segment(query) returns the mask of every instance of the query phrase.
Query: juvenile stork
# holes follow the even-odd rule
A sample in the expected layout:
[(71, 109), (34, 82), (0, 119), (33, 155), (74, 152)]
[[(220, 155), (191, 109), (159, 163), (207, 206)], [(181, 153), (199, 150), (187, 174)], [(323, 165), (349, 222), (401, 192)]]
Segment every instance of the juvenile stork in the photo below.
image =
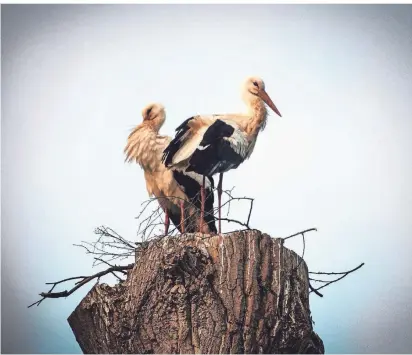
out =
[[(245, 160), (249, 158), (254, 148), (259, 132), (265, 128), (268, 113), (265, 104), (269, 106), (275, 113), (281, 117), (280, 113), (265, 90), (265, 85), (262, 79), (258, 77), (249, 77), (244, 84), (242, 92), (242, 97), (247, 107), (247, 113), (241, 114), (226, 114), (198, 115), (185, 120), (176, 130), (175, 136), (164, 151), (162, 159), (166, 167), (189, 172), (193, 171), (206, 177), (219, 173), (218, 194), (219, 224), (219, 233), (221, 233), (221, 201), (223, 173), (236, 168)], [(206, 180), (203, 180), (201, 192), (201, 204), (203, 212), (205, 192), (203, 188)]]
[(161, 161), (162, 153), (171, 141), (171, 137), (159, 135), (159, 131), (164, 123), (166, 117), (164, 107), (158, 103), (153, 103), (148, 105), (142, 110), (143, 122), (134, 128), (128, 137), (127, 144), (124, 150), (126, 157), (125, 161), (130, 162), (134, 161), (140, 165), (144, 171), (144, 175), (149, 196), (153, 195), (158, 198), (159, 203), (165, 213), (165, 235), (167, 235), (170, 223), (169, 217), (181, 233), (186, 232), (190, 233), (197, 232), (200, 224), (200, 230), (204, 233), (217, 233), (213, 211), (214, 196), (213, 191), (214, 183), (212, 177), (208, 177), (204, 184), (207, 196), (205, 204), (206, 213), (199, 214), (201, 206), (200, 193), (202, 181), (202, 176), (194, 172), (176, 171), (167, 169)]

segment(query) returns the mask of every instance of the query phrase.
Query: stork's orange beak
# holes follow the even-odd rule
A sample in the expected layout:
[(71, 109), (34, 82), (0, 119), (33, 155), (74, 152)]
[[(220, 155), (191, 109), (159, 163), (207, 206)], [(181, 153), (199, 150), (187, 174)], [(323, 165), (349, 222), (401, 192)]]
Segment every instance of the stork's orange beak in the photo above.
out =
[(263, 90), (259, 90), (258, 95), (275, 113), (281, 117), (283, 116), (281, 114), (271, 99), (268, 95), (265, 90), (261, 89)]

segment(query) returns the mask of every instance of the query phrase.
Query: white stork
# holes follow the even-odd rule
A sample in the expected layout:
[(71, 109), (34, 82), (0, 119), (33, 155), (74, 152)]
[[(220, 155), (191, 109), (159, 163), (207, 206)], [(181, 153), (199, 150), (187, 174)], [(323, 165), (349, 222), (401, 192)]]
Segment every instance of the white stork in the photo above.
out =
[(206, 214), (200, 213), (201, 220), (199, 223), (199, 211), (201, 207), (200, 193), (202, 181), (202, 176), (194, 172), (176, 171), (167, 169), (161, 161), (162, 153), (171, 141), (171, 137), (159, 135), (159, 131), (164, 123), (166, 116), (164, 108), (160, 103), (151, 103), (142, 110), (143, 122), (134, 128), (128, 137), (127, 144), (124, 150), (127, 162), (134, 161), (140, 165), (144, 171), (146, 186), (149, 196), (155, 195), (165, 213), (165, 232), (167, 236), (170, 222), (169, 217), (181, 233), (186, 232), (190, 233), (197, 232), (200, 224), (200, 230), (205, 233), (217, 233), (213, 211), (214, 200), (213, 189), (214, 182), (212, 177), (207, 177), (205, 186), (207, 195), (206, 202)]
[[(193, 171), (204, 176), (211, 176), (219, 172), (218, 195), (219, 221), (219, 233), (221, 233), (221, 202), (223, 173), (236, 168), (245, 160), (249, 158), (254, 148), (260, 130), (264, 129), (268, 113), (266, 108), (265, 103), (277, 114), (281, 117), (280, 113), (265, 90), (265, 85), (262, 79), (258, 77), (249, 77), (244, 84), (242, 96), (248, 110), (246, 114), (227, 114), (197, 115), (186, 120), (178, 127), (174, 138), (164, 151), (162, 159), (166, 167), (189, 172)], [(203, 180), (201, 192), (201, 206), (204, 207), (204, 192), (205, 180)]]

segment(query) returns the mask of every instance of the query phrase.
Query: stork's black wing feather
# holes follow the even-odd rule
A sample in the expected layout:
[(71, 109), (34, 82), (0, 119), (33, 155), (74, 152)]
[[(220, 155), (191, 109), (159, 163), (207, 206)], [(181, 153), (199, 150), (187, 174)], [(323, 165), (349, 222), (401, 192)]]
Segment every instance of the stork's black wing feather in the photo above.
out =
[(224, 139), (232, 136), (235, 130), (235, 128), (221, 120), (217, 119), (206, 131), (199, 146), (194, 152), (190, 159), (187, 171), (194, 171), (200, 174), (210, 176), (216, 173), (222, 173), (237, 167), (242, 162), (244, 158), (235, 151), (228, 140)]
[(206, 131), (201, 142), (199, 146), (202, 147), (206, 147), (207, 145), (215, 143), (215, 142), (224, 137), (229, 137), (233, 134), (234, 130), (234, 127), (230, 125), (219, 119), (218, 119), (211, 125), (209, 127)]
[(186, 119), (180, 126), (176, 128), (176, 132), (177, 132), (175, 136), (166, 148), (164, 149), (162, 157), (162, 161), (167, 168), (171, 165), (173, 158), (177, 151), (181, 148), (183, 143), (182, 138), (190, 128), (187, 123), (192, 120), (194, 117), (189, 117), (191, 118)]

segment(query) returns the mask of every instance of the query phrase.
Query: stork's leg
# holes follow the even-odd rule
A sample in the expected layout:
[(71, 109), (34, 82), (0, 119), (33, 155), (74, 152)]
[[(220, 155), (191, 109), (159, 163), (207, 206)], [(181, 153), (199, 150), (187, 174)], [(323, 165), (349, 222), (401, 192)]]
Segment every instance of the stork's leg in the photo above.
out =
[(223, 173), (220, 173), (219, 177), (218, 188), (217, 186), (218, 192), (218, 208), (219, 224), (219, 228), (218, 233), (221, 234), (221, 205), (222, 187)]
[(203, 177), (201, 189), (201, 205), (200, 222), (200, 232), (202, 232), (203, 228), (204, 217), (205, 199), (205, 177), (203, 174)]
[(181, 200), (180, 203), (181, 220), (180, 224), (181, 230), (182, 235), (184, 232), (185, 234), (185, 222), (184, 205), (184, 201)]
[(165, 223), (164, 221), (165, 227), (165, 236), (169, 235), (168, 234), (169, 227), (170, 225), (170, 221), (168, 212), (165, 208)]

